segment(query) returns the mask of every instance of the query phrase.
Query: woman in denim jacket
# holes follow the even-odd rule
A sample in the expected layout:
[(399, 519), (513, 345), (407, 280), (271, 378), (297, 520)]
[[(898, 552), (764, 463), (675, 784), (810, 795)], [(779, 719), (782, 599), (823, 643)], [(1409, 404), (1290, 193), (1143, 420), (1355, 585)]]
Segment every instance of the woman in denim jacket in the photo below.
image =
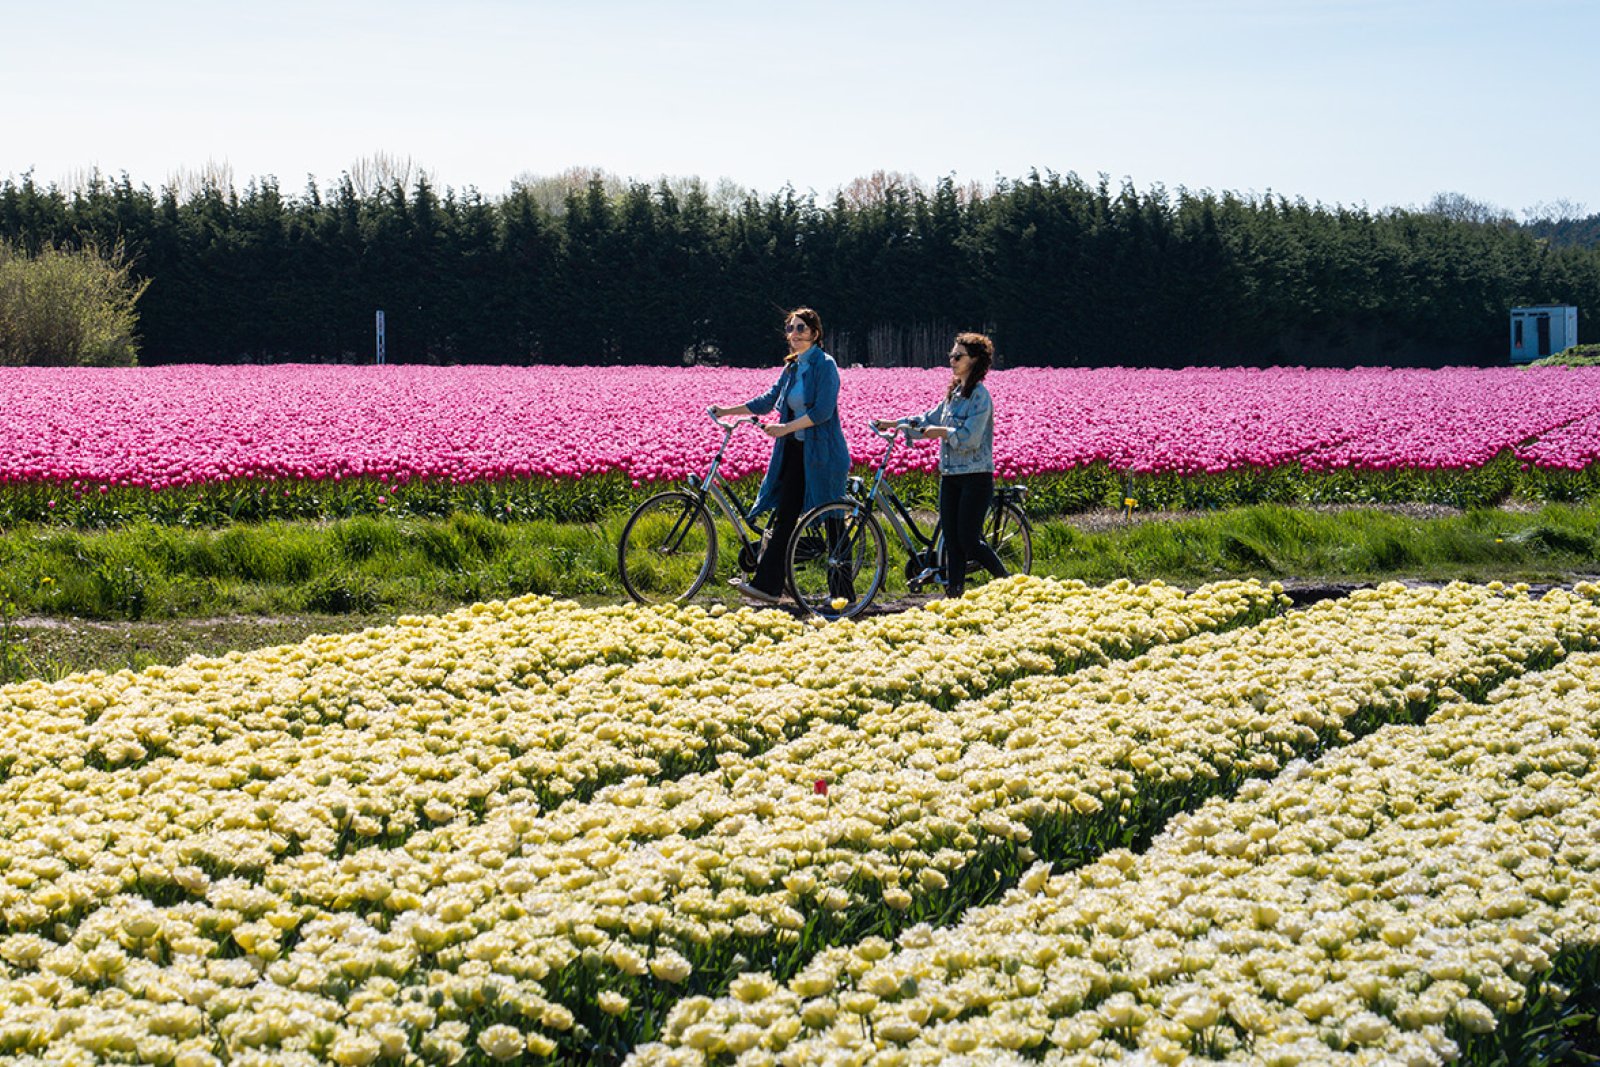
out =
[(824, 330), (818, 313), (803, 306), (786, 315), (785, 333), (789, 351), (779, 378), (766, 393), (741, 405), (711, 408), (718, 418), (765, 414), (777, 408), (780, 421), (761, 427), (775, 440), (771, 460), (751, 512), (753, 516), (777, 508), (756, 571), (748, 583), (736, 578), (732, 582), (744, 595), (773, 604), (783, 599), (786, 549), (800, 515), (808, 509), (844, 496), (850, 459), (837, 409), (840, 380), (836, 362), (820, 346)]
[[(945, 540), (946, 596), (957, 597), (963, 594), (969, 560), (974, 560), (996, 577), (1006, 577), (1009, 572), (982, 536), (982, 525), (992, 500), (994, 488), (993, 439), (993, 405), (989, 392), (982, 382), (993, 362), (993, 343), (982, 333), (960, 333), (949, 356), (953, 374), (944, 399), (925, 414), (899, 421), (910, 428), (908, 436), (940, 439), (939, 471), (941, 475), (939, 512)], [(895, 425), (895, 420), (878, 419), (874, 422), (883, 431)]]

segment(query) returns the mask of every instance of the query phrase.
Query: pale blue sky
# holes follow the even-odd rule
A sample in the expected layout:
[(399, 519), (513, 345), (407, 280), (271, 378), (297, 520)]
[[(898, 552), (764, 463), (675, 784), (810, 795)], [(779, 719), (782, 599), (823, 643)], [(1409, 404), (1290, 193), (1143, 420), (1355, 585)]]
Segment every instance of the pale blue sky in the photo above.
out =
[(312, 178), (325, 186), (357, 159), (380, 151), (417, 161), (442, 184), (500, 196), (515, 177), (590, 165), (638, 178), (695, 175), (771, 192), (786, 183), (822, 194), (876, 169), (988, 182), (1037, 168), (1150, 185), (1285, 195), (1375, 208), (1422, 203), (1447, 190), (1516, 210), (1564, 198), (1600, 212), (1600, 150), (1590, 128), (1600, 97), (1600, 1), (1576, 0), (1214, 0), (815, 2), (795, 5), (739, 0), (455, 0), (449, 3), (279, 0), (240, 5), (180, 0), (57, 0), (52, 4), (11, 2), (0, 23), (0, 178), (31, 170), (39, 182), (68, 182), (91, 166), (157, 188), (179, 170), (226, 162), (238, 183), (269, 173), (295, 194)]

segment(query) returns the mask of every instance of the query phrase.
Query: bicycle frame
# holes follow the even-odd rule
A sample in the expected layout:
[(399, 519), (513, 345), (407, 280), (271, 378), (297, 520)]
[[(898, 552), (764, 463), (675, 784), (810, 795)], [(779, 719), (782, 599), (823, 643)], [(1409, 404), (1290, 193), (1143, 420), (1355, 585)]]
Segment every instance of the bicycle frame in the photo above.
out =
[(719, 473), (724, 455), (733, 434), (742, 425), (759, 425), (759, 419), (748, 417), (727, 423), (711, 415), (712, 421), (723, 430), (723, 439), (713, 458), (705, 475), (699, 478), (691, 475), (685, 479), (687, 485), (703, 507), (709, 498), (733, 528), (745, 549), (758, 546), (765, 531), (763, 526), (747, 518), (745, 510), (733, 489)]
[[(824, 618), (851, 618), (865, 610), (888, 585), (891, 540), (906, 553), (903, 562), (906, 592), (918, 593), (931, 581), (952, 590), (964, 586), (964, 579), (985, 563), (969, 563), (967, 571), (953, 578), (939, 574), (946, 566), (943, 529), (937, 523), (928, 534), (888, 480), (888, 469), (899, 438), (913, 440), (912, 427), (902, 422), (885, 429), (872, 419), (869, 428), (885, 445), (872, 474), (849, 477), (845, 495), (814, 507), (803, 513), (787, 552), (788, 585), (797, 603), (806, 611)], [(998, 575), (1031, 570), (1031, 537), (1026, 516), (1016, 512), (1010, 496), (991, 506), (983, 521), (993, 526), (990, 538), (995, 546), (1009, 546), (1018, 535), (1019, 566), (984, 557), (991, 572)], [(891, 537), (884, 532), (885, 520), (893, 532)]]
[[(853, 491), (849, 494), (858, 504), (883, 516), (907, 553), (914, 556), (935, 548), (940, 540), (938, 527), (932, 534), (925, 534), (887, 480), (889, 459), (903, 433), (900, 429), (880, 431), (873, 425), (872, 432), (886, 441), (885, 451), (877, 466), (870, 490), (860, 497)], [(851, 479), (852, 491), (864, 483), (859, 475)]]
[[(863, 495), (858, 491), (866, 482), (859, 476), (852, 477), (847, 495), (859, 505), (883, 517), (906, 553), (913, 558), (939, 559), (943, 553), (944, 535), (943, 526), (936, 522), (931, 533), (925, 533), (910, 511), (900, 499), (887, 478), (888, 463), (897, 442), (903, 435), (909, 444), (909, 428), (900, 423), (894, 430), (880, 432), (875, 425), (870, 425), (871, 431), (887, 443), (873, 476), (871, 488)], [(1026, 485), (996, 487), (993, 504), (985, 523), (996, 514), (994, 509), (1007, 502), (1019, 507), (1028, 490)], [(942, 585), (947, 581), (942, 573), (935, 573), (926, 580)]]

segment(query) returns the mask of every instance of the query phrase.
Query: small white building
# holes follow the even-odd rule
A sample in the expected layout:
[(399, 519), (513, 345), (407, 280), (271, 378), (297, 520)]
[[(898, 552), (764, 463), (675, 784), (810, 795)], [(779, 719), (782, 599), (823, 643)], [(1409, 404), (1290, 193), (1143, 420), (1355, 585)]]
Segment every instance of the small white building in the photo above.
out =
[(1510, 358), (1513, 363), (1529, 362), (1557, 353), (1577, 344), (1577, 310), (1575, 306), (1550, 304), (1511, 308), (1510, 314)]

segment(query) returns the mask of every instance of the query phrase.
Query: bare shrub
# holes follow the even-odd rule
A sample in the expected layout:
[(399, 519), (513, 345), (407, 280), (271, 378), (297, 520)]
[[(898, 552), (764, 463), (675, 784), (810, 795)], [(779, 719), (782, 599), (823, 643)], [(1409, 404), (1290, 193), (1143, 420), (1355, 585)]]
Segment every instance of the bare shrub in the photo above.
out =
[(120, 245), (105, 253), (91, 242), (80, 247), (48, 246), (31, 256), (0, 240), (0, 365), (67, 366), (133, 366), (137, 361), (136, 304), (150, 282), (135, 278)]

